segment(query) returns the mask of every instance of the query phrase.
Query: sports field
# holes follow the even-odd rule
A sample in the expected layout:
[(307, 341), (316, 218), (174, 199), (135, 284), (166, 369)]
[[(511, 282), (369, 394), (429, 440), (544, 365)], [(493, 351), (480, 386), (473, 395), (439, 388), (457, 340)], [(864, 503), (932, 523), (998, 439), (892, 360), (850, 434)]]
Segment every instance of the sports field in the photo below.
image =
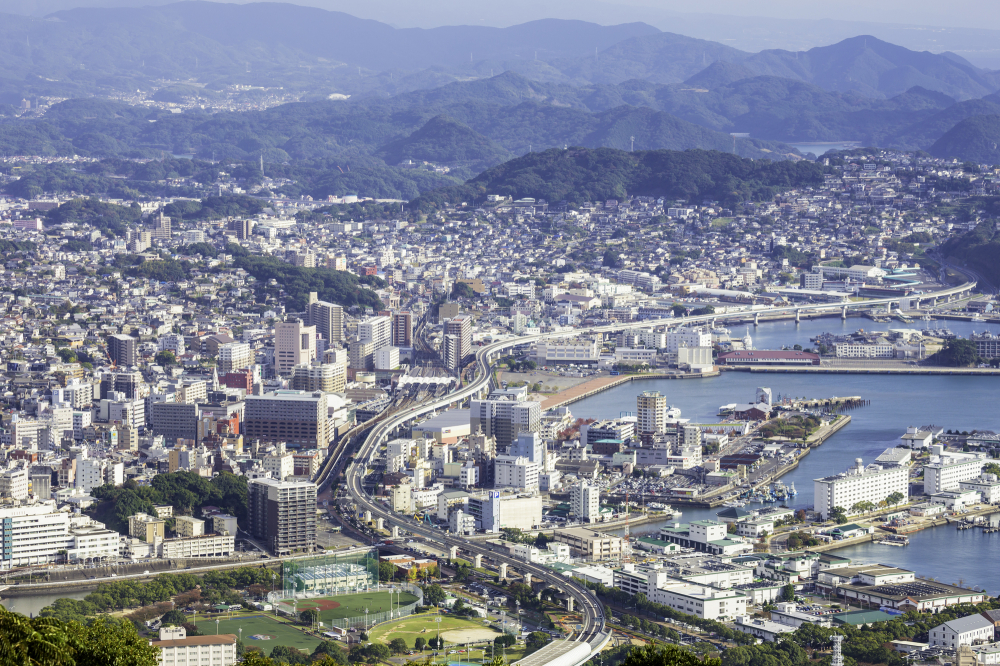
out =
[(425, 640), (437, 637), (438, 627), (437, 617), (441, 617), (440, 628), (441, 636), (447, 644), (461, 644), (480, 641), (492, 640), (499, 632), (477, 619), (469, 619), (429, 613), (410, 616), (399, 621), (382, 624), (374, 628), (370, 634), (371, 640), (387, 643), (396, 638), (403, 638), (409, 647), (414, 647), (414, 639), (422, 636)]
[[(220, 620), (218, 630), (221, 635), (226, 633), (240, 636), (239, 628), (242, 628), (242, 640), (247, 647), (260, 647), (267, 656), (275, 645), (283, 645), (300, 649), (311, 653), (320, 640), (304, 633), (294, 626), (282, 623), (266, 615), (254, 615)], [(198, 621), (199, 630), (205, 635), (214, 635), (216, 630), (214, 620)], [(270, 638), (254, 638), (254, 636), (266, 636)]]
[[(381, 591), (294, 600), (295, 608), (299, 612), (309, 609), (319, 610), (321, 621), (365, 616), (365, 608), (369, 610), (369, 615), (390, 610), (390, 604), (393, 610), (397, 607), (397, 598), (399, 606), (405, 606), (418, 600), (415, 595), (405, 592), (398, 595), (387, 591)], [(282, 603), (292, 607), (293, 599), (281, 600)], [(392, 598), (390, 602), (390, 593)]]

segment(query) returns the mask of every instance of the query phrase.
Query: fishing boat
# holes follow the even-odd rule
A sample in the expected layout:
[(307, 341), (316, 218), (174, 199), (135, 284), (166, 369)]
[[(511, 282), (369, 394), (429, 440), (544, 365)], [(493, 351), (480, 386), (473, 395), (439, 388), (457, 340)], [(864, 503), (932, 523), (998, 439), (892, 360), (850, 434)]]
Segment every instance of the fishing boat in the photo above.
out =
[(797, 490), (796, 490), (794, 482), (793, 481), (790, 485), (788, 492), (789, 496), (793, 497), (797, 495)]

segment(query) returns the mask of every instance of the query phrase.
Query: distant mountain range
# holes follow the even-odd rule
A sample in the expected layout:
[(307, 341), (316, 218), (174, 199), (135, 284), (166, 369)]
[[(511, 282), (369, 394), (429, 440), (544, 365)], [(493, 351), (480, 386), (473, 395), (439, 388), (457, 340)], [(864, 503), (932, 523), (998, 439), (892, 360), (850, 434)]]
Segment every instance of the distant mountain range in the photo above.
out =
[[(581, 21), (543, 20), (506, 28), (471, 26), (402, 29), (341, 13), (278, 3), (227, 4), (193, 1), (155, 7), (65, 10), (43, 19), (0, 14), (0, 104), (16, 105), (23, 96), (47, 95), (79, 98), (172, 84), (157, 91), (154, 99), (173, 103), (196, 96), (209, 101), (228, 84), (284, 88), (302, 93), (307, 102), (242, 114), (162, 113), (119, 105), (76, 100), (53, 108), (41, 123), (9, 120), (0, 123), (0, 150), (63, 154), (74, 151), (103, 156), (146, 156), (165, 151), (248, 160), (262, 154), (273, 161), (334, 158), (351, 153), (394, 163), (410, 160), (451, 164), (474, 173), (525, 152), (568, 146), (682, 150), (696, 148), (733, 152), (748, 158), (794, 157), (790, 143), (854, 140), (870, 145), (923, 150), (964, 159), (989, 154), (990, 141), (1000, 140), (993, 117), (1000, 114), (1000, 73), (976, 67), (956, 55), (913, 51), (864, 35), (801, 52), (772, 50), (750, 53), (718, 43), (662, 31), (643, 23), (602, 26)], [(348, 101), (330, 101), (333, 93), (352, 96)]]

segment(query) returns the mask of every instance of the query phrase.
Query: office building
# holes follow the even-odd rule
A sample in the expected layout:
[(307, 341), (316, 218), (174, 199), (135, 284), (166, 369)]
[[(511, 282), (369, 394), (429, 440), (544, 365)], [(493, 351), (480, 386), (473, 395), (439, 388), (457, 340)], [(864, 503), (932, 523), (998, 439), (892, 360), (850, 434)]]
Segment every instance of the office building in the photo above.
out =
[(814, 481), (814, 510), (822, 516), (824, 520), (829, 518), (832, 511), (836, 506), (848, 511), (859, 502), (868, 501), (876, 505), (897, 491), (905, 500), (908, 496), (909, 486), (908, 482), (909, 468), (904, 466), (863, 465), (862, 459), (858, 458), (855, 465), (846, 472)]
[(376, 370), (393, 370), (399, 368), (399, 348), (394, 346), (389, 346), (376, 350), (374, 356), (374, 366)]
[(99, 387), (101, 400), (109, 399), (112, 393), (118, 394), (118, 399), (126, 399), (133, 400), (142, 397), (144, 383), (140, 372), (106, 372), (102, 373)]
[(545, 465), (546, 446), (544, 442), (537, 432), (522, 432), (518, 434), (515, 440), (511, 445), (508, 452), (510, 456), (521, 456), (534, 463), (541, 469)]
[(191, 558), (204, 557), (231, 557), (235, 551), (235, 538), (233, 534), (225, 535), (213, 534), (188, 537), (182, 537), (164, 540), (159, 545), (159, 557), (167, 559)]
[(265, 442), (285, 442), (294, 448), (326, 448), (331, 440), (327, 394), (319, 391), (311, 392), (283, 390), (259, 396), (247, 396), (245, 401), (244, 424), (244, 435), (248, 440), (259, 439)]
[(581, 445), (592, 447), (595, 454), (601, 454), (595, 445), (603, 440), (613, 440), (623, 443), (631, 441), (636, 436), (636, 422), (632, 420), (617, 419), (619, 420), (603, 420), (588, 424), (581, 424), (580, 429)]
[(278, 480), (284, 480), (294, 474), (294, 459), (292, 453), (287, 452), (282, 454), (267, 455), (263, 459), (263, 467), (265, 471), (270, 472), (272, 478)]
[(127, 367), (136, 365), (137, 359), (137, 340), (127, 335), (119, 334), (108, 336), (107, 341), (108, 354), (111, 361), (116, 367)]
[(85, 515), (79, 515), (57, 510), (54, 500), (45, 500), (29, 506), (0, 508), (0, 569), (65, 561), (73, 563), (85, 561), (100, 561), (111, 558), (118, 558), (121, 536)]
[(470, 432), (480, 432), (487, 437), (494, 437), (496, 446), (502, 449), (511, 446), (521, 432), (536, 432), (540, 429), (541, 415), (540, 402), (515, 399), (508, 397), (497, 399), (475, 400), (470, 401)]
[(218, 346), (218, 372), (225, 373), (248, 368), (254, 364), (255, 359), (255, 355), (249, 344), (239, 342), (223, 343)]
[(931, 448), (931, 455), (930, 462), (923, 466), (924, 476), (924, 494), (931, 495), (937, 493), (959, 489), (961, 483), (979, 477), (983, 467), (988, 461), (980, 453), (960, 453), (944, 452), (942, 447), (934, 444)]
[(317, 487), (314, 483), (281, 481), (272, 479), (252, 479), (248, 485), (248, 496), (249, 532), (275, 554), (280, 555), (313, 550), (316, 542), (316, 501)]
[(446, 364), (449, 369), (456, 370), (460, 368), (472, 359), (472, 318), (468, 315), (454, 317), (446, 321), (444, 325), (444, 336), (455, 336), (453, 349), (446, 359)]
[(668, 354), (676, 354), (681, 346), (690, 347), (712, 347), (712, 337), (711, 333), (708, 329), (700, 328), (682, 328), (667, 333), (665, 339), (665, 346)]
[(29, 473), (26, 468), (8, 470), (0, 473), (0, 498), (19, 500), (27, 498), (29, 494)]
[(557, 542), (569, 544), (572, 556), (591, 561), (609, 561), (620, 560), (624, 557), (627, 547), (623, 539), (619, 537), (603, 534), (586, 528), (579, 527), (556, 530), (554, 534)]
[(570, 498), (570, 514), (578, 520), (587, 523), (597, 522), (600, 517), (600, 487), (585, 481), (582, 481), (571, 487)]
[(291, 388), (297, 391), (306, 391), (310, 392), (319, 391), (330, 393), (335, 392), (344, 392), (346, 388), (347, 370), (345, 363), (327, 363), (325, 364), (317, 364), (296, 366), (292, 371)]
[(361, 342), (371, 342), (373, 346), (372, 351), (374, 352), (384, 347), (390, 346), (392, 339), (392, 321), (390, 317), (386, 316), (376, 316), (358, 324), (358, 337)]
[(315, 327), (317, 334), (321, 336), (328, 346), (341, 344), (344, 340), (343, 319), (343, 310), (342, 306), (327, 302), (318, 300), (316, 291), (309, 294), (309, 301), (306, 312), (306, 320), (309, 325)]
[(45, 472), (50, 468), (34, 468), (29, 478), (31, 485), (31, 494), (37, 499), (46, 500), (51, 498), (51, 491), (52, 475), (51, 470)]
[(164, 402), (157, 402), (152, 404), (151, 426), (154, 434), (161, 435), (168, 441), (175, 441), (179, 439), (195, 440), (197, 436), (197, 424), (199, 416), (199, 410), (196, 404), (177, 402), (172, 403)]
[(412, 313), (408, 311), (397, 312), (392, 314), (392, 346), (406, 348), (412, 347)]
[(494, 463), (495, 469), (495, 488), (514, 488), (529, 491), (537, 491), (539, 486), (539, 465), (530, 461), (525, 457), (502, 455), (496, 458)]
[(151, 641), (150, 645), (159, 649), (159, 666), (230, 666), (236, 662), (236, 652), (237, 636), (233, 634), (223, 634), (187, 637), (185, 627), (165, 627), (160, 629), (159, 640)]
[(528, 531), (542, 522), (542, 501), (540, 495), (523, 496), (517, 495), (505, 495), (499, 491), (489, 491), (480, 495), (473, 495), (468, 498), (468, 513), (474, 517), (477, 530), (489, 533), (497, 533), (504, 528), (515, 528)]
[(293, 321), (280, 322), (275, 325), (275, 369), (280, 374), (289, 374), (295, 366), (312, 363), (316, 358), (316, 327), (303, 325), (298, 319)]

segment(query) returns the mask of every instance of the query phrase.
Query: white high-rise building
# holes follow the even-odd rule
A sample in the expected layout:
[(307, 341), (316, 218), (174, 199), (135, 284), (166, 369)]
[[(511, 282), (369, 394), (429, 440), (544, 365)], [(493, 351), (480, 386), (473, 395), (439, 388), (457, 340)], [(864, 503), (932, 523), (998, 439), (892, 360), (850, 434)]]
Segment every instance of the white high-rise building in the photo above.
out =
[(373, 345), (373, 351), (377, 351), (381, 348), (390, 346), (392, 341), (392, 319), (388, 316), (376, 316), (358, 324), (358, 337), (361, 342), (371, 342)]
[(666, 397), (655, 391), (646, 391), (637, 396), (637, 430), (640, 435), (649, 435), (664, 432), (666, 423), (668, 406)]
[(942, 447), (934, 446), (931, 451), (932, 455), (929, 463), (923, 466), (924, 476), (924, 493), (929, 495), (946, 491), (958, 490), (960, 483), (979, 477), (986, 462), (984, 454), (976, 453), (958, 453), (944, 452)]
[(218, 350), (218, 372), (223, 373), (248, 368), (254, 364), (255, 359), (255, 355), (249, 344), (240, 342), (233, 342), (219, 345)]
[(870, 465), (866, 468), (863, 464), (862, 459), (858, 458), (854, 467), (842, 474), (814, 480), (814, 510), (827, 520), (834, 508), (839, 507), (849, 513), (855, 504), (866, 501), (876, 504), (884, 500), (890, 495), (897, 492), (908, 498), (908, 487), (909, 468), (905, 466), (894, 466)]
[(710, 330), (699, 328), (683, 328), (668, 332), (666, 335), (666, 349), (667, 353), (677, 353), (680, 346), (693, 347), (712, 347), (712, 336)]
[(600, 488), (596, 485), (592, 485), (586, 481), (582, 481), (571, 487), (570, 502), (570, 510), (571, 514), (581, 521), (589, 523), (595, 522), (599, 519), (600, 513)]
[(523, 457), (502, 455), (495, 458), (495, 488), (516, 488), (531, 491), (537, 491), (539, 486), (539, 465)]
[(183, 355), (185, 348), (184, 336), (177, 334), (166, 334), (159, 337), (157, 343), (157, 347), (158, 351), (172, 351), (176, 356)]

